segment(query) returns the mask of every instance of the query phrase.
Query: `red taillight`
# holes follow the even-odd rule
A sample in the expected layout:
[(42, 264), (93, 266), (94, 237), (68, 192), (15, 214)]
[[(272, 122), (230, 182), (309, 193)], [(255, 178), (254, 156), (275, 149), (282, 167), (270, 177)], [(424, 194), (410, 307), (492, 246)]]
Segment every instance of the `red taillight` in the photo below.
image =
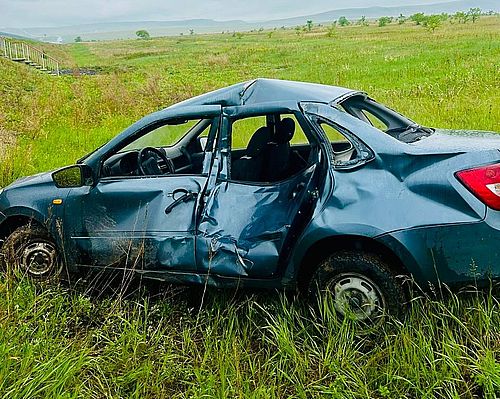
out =
[(485, 166), (461, 171), (456, 173), (456, 177), (476, 196), (489, 207), (496, 210), (500, 210), (500, 164), (494, 164), (496, 165)]

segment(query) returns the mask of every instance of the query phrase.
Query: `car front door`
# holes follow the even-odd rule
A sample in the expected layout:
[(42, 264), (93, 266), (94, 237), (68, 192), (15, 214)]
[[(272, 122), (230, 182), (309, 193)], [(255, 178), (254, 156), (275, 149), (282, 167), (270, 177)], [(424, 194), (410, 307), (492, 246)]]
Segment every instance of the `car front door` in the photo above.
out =
[[(208, 147), (202, 148), (203, 143), (213, 143), (219, 127), (220, 110), (212, 109), (204, 114), (175, 115), (150, 124), (154, 129), (171, 126), (176, 128), (162, 130), (160, 143), (147, 129), (139, 134), (131, 134), (137, 139), (133, 142), (121, 144), (102, 161), (103, 170), (95, 186), (74, 189), (67, 200), (65, 208), (66, 218), (79, 217), (80, 222), (72, 225), (69, 232), (71, 246), (77, 263), (81, 265), (167, 271), (171, 270), (196, 271), (195, 246), (196, 219), (198, 199), (205, 187), (212, 153)], [(163, 149), (176, 171), (165, 174), (150, 172), (146, 175), (135, 172), (133, 161), (137, 153), (145, 146)], [(183, 124), (187, 124), (187, 140), (177, 133), (182, 133)], [(196, 169), (191, 163), (204, 155), (205, 160), (200, 161)], [(198, 143), (200, 152), (196, 153), (193, 144)]]
[[(317, 198), (316, 186), (321, 169), (321, 152), (314, 140), (291, 148), (293, 152), (302, 151), (307, 159), (299, 162), (300, 154), (294, 162), (301, 163), (295, 169), (272, 181), (267, 181), (264, 174), (257, 175), (253, 171), (264, 169), (267, 165), (261, 165), (258, 160), (252, 164), (252, 157), (258, 157), (258, 153), (270, 152), (267, 163), (280, 151), (276, 149), (273, 137), (262, 138), (262, 133), (273, 130), (273, 118), (290, 119), (296, 116), (289, 110), (274, 110), (272, 114), (246, 119), (240, 112), (240, 107), (225, 108), (219, 147), (220, 155), (213, 166), (212, 173), (214, 184), (209, 183), (198, 231), (197, 258), (200, 272), (229, 277), (241, 277), (266, 279), (278, 276), (287, 260), (296, 239), (309, 219)], [(242, 120), (248, 131), (243, 136), (251, 137), (248, 145), (242, 145), (241, 149), (236, 148), (237, 139), (233, 133), (233, 124), (238, 120)], [(250, 179), (245, 181), (230, 170), (235, 168), (236, 161), (243, 165), (238, 169), (243, 169), (240, 175)], [(307, 128), (306, 124), (295, 120), (296, 129)], [(255, 142), (260, 142), (261, 150), (253, 148)]]

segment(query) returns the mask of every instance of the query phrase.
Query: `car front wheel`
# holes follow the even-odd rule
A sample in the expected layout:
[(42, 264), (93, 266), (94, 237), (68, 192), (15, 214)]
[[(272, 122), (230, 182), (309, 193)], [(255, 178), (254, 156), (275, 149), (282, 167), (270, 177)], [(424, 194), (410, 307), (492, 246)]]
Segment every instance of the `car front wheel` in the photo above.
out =
[(358, 252), (344, 251), (333, 254), (321, 263), (313, 275), (308, 288), (310, 295), (317, 297), (327, 295), (331, 296), (336, 312), (342, 317), (348, 317), (372, 327), (380, 325), (388, 314), (395, 316), (399, 316), (406, 299), (403, 288), (387, 264), (378, 255)]
[(27, 225), (18, 228), (10, 234), (3, 244), (1, 251), (2, 262), (4, 269), (19, 276), (26, 276), (34, 280), (41, 281), (51, 281), (59, 279), (63, 268), (63, 264), (59, 252), (55, 243), (46, 230), (38, 226), (31, 226)]

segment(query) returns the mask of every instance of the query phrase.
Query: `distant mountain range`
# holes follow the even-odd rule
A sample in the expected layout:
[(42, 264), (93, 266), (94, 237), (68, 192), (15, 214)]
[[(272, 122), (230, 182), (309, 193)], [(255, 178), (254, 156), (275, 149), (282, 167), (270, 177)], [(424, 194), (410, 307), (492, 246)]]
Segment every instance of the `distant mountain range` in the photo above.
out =
[(255, 22), (248, 22), (241, 20), (218, 21), (210, 19), (200, 19), (169, 21), (142, 21), (101, 23), (55, 27), (23, 28), (0, 28), (8, 35), (26, 37), (32, 39), (55, 42), (61, 39), (65, 42), (73, 42), (76, 36), (81, 36), (83, 40), (104, 40), (132, 38), (136, 37), (135, 32), (140, 29), (145, 29), (153, 36), (161, 36), (189, 34), (191, 29), (196, 33), (210, 33), (226, 31), (246, 31), (259, 28), (288, 27), (305, 24), (306, 20), (311, 20), (315, 23), (326, 23), (334, 21), (343, 16), (349, 19), (358, 19), (364, 16), (369, 19), (385, 16), (409, 15), (419, 12), (423, 12), (427, 14), (445, 13), (452, 13), (474, 7), (478, 7), (485, 11), (492, 10), (496, 12), (500, 11), (500, 0), (459, 0), (432, 4), (404, 6), (353, 8), (333, 10), (315, 14), (283, 19)]

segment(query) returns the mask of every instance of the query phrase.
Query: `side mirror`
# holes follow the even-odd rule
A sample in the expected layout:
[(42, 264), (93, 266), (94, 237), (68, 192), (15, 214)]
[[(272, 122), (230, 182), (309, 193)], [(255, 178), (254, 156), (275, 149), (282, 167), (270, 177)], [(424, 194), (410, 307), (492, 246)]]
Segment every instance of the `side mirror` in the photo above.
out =
[(90, 167), (84, 164), (77, 164), (60, 169), (52, 173), (52, 178), (57, 188), (69, 188), (80, 187), (88, 185), (89, 186), (93, 184), (92, 173)]

